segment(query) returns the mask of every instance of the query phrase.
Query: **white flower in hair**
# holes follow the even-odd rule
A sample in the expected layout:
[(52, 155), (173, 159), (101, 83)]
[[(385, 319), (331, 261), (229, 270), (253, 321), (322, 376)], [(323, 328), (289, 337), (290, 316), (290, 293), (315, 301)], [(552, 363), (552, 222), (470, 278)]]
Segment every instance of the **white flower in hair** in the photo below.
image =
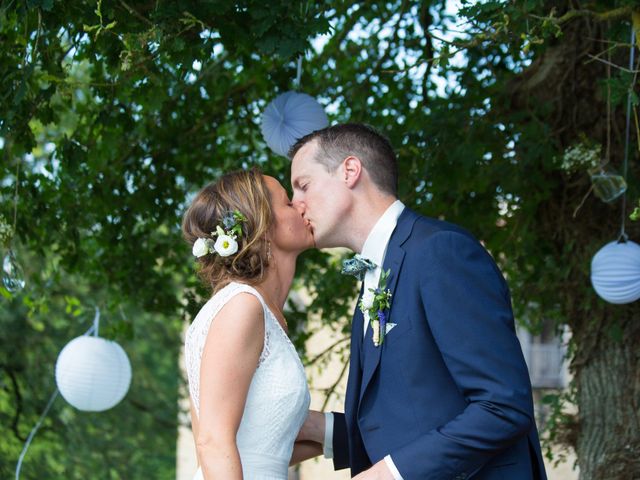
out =
[(239, 248), (237, 238), (243, 235), (242, 224), (248, 220), (240, 211), (236, 210), (225, 214), (222, 220), (223, 224), (226, 229), (223, 229), (221, 225), (217, 225), (215, 232), (211, 232), (211, 237), (218, 237), (215, 241), (211, 238), (199, 238), (193, 243), (192, 252), (194, 256), (199, 258), (211, 253), (216, 253), (223, 257), (227, 257), (237, 253)]
[(204, 238), (199, 238), (193, 243), (192, 254), (196, 257), (201, 257), (210, 253), (211, 251), (211, 240)]
[(222, 257), (226, 257), (235, 254), (238, 250), (238, 244), (236, 240), (231, 236), (224, 234), (218, 236), (214, 246), (214, 250)]

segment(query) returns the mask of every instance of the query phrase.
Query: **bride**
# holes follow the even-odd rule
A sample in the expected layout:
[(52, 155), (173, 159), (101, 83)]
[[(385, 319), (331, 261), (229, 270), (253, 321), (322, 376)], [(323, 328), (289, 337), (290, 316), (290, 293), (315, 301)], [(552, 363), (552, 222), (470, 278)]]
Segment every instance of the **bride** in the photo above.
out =
[(197, 258), (199, 276), (211, 287), (213, 295), (200, 310), (186, 334), (185, 354), (191, 404), (192, 426), (196, 444), (199, 468), (194, 479), (239, 479), (286, 480), (289, 465), (320, 454), (323, 446), (313, 442), (296, 442), (296, 436), (307, 415), (310, 397), (304, 370), (296, 351), (287, 335), (287, 323), (282, 311), (295, 271), (296, 257), (314, 244), (312, 232), (278, 181), (255, 170), (229, 173), (200, 191), (184, 216), (183, 232)]

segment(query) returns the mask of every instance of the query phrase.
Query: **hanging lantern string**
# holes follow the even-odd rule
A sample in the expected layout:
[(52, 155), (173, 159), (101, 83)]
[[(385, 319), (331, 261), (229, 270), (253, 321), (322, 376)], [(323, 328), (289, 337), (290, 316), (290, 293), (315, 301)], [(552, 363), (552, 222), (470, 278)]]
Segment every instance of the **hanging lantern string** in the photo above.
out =
[(14, 202), (13, 223), (12, 236), (15, 235), (17, 222), (17, 212), (19, 193), (19, 180), (20, 166), (21, 162), (19, 159), (16, 166), (15, 183), (14, 198)]
[(93, 335), (98, 338), (99, 330), (100, 310), (98, 306), (96, 306), (95, 309), (95, 313), (93, 325)]
[[(22, 464), (27, 451), (36, 433), (39, 429), (52, 406), (59, 393), (59, 389), (56, 387), (40, 417), (28, 436), (17, 463), (15, 474), (15, 480), (19, 480)], [(96, 309), (96, 315), (94, 318), (94, 323), (84, 334), (85, 336), (94, 333), (97, 335), (98, 324), (100, 313), (98, 306)]]
[[(623, 169), (623, 177), (626, 181), (627, 177), (630, 135), (632, 99), (633, 89), (635, 84), (635, 80), (629, 88), (627, 105), (624, 156)], [(625, 231), (626, 213), (626, 190), (622, 197), (622, 218), (619, 242), (626, 242), (627, 238), (628, 238)], [(631, 42), (629, 62), (629, 70), (633, 71), (634, 67), (635, 41), (635, 32), (632, 25), (631, 32)]]
[(19, 458), (17, 466), (16, 465), (15, 479), (19, 480), (20, 472), (22, 465), (23, 460), (30, 445), (37, 431), (40, 427), (53, 404), (59, 393), (58, 387), (54, 392), (50, 398), (43, 412), (37, 422), (35, 426), (30, 433), (26, 441), (22, 451)]
[[(23, 73), (23, 80), (22, 78), (23, 85), (27, 80), (27, 73), (26, 65), (29, 54), (31, 55), (30, 62), (32, 67), (35, 66), (39, 40), (42, 28), (42, 16), (41, 9), (37, 8), (38, 18), (38, 22), (35, 40), (33, 47), (29, 50), (29, 45), (26, 46), (25, 53), (22, 63), (21, 70)], [(20, 165), (22, 160), (20, 158), (17, 162), (16, 171), (16, 181), (14, 197), (14, 212), (12, 236), (14, 236), (16, 231), (17, 219), (18, 191)]]
[(294, 88), (298, 90), (300, 89), (301, 85), (302, 64), (302, 55), (300, 55), (297, 60), (297, 71)]

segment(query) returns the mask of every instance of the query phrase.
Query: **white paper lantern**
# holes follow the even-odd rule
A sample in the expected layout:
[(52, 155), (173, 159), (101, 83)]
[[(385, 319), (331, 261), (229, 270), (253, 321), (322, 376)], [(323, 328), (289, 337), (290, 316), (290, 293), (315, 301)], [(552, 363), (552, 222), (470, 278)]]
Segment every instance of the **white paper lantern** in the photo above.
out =
[(126, 353), (116, 342), (93, 336), (81, 336), (70, 341), (61, 351), (56, 362), (55, 375), (57, 386), (65, 400), (79, 410), (96, 412), (110, 409), (120, 402), (128, 392), (131, 381), (132, 372), (130, 363)]
[(609, 243), (599, 250), (593, 258), (591, 266), (591, 280), (594, 288), (598, 295), (608, 302), (616, 304), (624, 304), (634, 302), (640, 298), (640, 245), (632, 241), (628, 241), (619, 243), (615, 241)]
[(312, 97), (306, 94), (288, 91), (275, 98), (266, 108), (263, 114), (261, 128), (264, 139), (270, 148), (279, 155), (286, 156), (289, 150), (297, 140), (310, 133), (328, 126), (328, 118), (322, 106)]

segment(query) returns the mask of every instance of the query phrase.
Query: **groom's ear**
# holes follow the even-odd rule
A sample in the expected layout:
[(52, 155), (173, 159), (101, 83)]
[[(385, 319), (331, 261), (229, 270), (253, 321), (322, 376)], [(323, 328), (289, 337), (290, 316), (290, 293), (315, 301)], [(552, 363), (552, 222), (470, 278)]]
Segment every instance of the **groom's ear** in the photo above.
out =
[(362, 163), (358, 157), (353, 156), (349, 156), (343, 161), (342, 168), (342, 175), (346, 185), (349, 188), (353, 188), (357, 184), (361, 177), (362, 173)]

